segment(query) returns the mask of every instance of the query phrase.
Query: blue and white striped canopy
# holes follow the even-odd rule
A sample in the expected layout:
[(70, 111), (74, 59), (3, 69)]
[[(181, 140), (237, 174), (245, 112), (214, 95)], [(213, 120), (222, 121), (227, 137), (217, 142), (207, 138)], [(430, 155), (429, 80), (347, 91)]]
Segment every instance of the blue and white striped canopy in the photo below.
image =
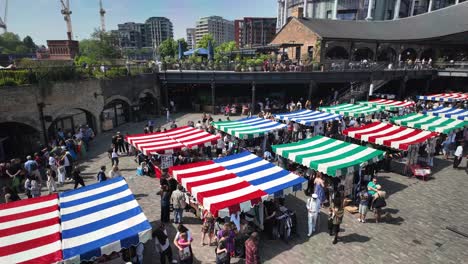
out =
[(60, 194), (60, 205), (62, 233), (62, 240), (63, 258), (65, 263), (79, 263), (86, 260), (91, 260), (97, 257), (119, 251), (123, 248), (127, 248), (138, 243), (144, 243), (151, 238), (151, 226), (139, 205), (135, 199), (124, 178), (118, 177), (100, 183), (91, 185), (74, 190), (64, 192)]
[(316, 125), (322, 122), (325, 122), (342, 119), (341, 115), (337, 114), (309, 110), (305, 109), (306, 110), (301, 110), (289, 113), (285, 113), (274, 115), (275, 119), (280, 120), (288, 121), (290, 120), (307, 126), (311, 126)]
[(448, 118), (457, 119), (461, 120), (468, 121), (468, 110), (464, 109), (454, 108), (444, 107), (440, 107), (429, 111), (424, 111), (425, 114), (430, 115), (438, 116)]
[(437, 94), (422, 96), (417, 96), (417, 99), (422, 100), (434, 101), (449, 102), (455, 102), (468, 100), (468, 94), (462, 93), (440, 93), (442, 94)]

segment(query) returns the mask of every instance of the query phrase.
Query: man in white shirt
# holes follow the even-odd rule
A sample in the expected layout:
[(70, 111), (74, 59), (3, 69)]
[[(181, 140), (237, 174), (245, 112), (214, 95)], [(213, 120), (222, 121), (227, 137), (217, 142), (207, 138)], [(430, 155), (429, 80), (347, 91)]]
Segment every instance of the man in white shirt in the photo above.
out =
[(458, 167), (462, 160), (463, 156), (463, 147), (461, 143), (462, 142), (459, 142), (454, 154), (455, 158), (454, 159), (453, 168), (458, 168)]
[(200, 129), (202, 129), (203, 125), (202, 127), (201, 121), (198, 121), (196, 125), (195, 124), (195, 128)]
[(224, 149), (226, 144), (225, 143), (223, 139), (220, 134), (220, 133), (217, 134), (221, 137), (217, 140), (216, 155), (218, 156), (222, 154), (223, 150)]
[(320, 211), (320, 202), (318, 199), (318, 195), (314, 193), (311, 198), (308, 199), (306, 205), (308, 213), (308, 236), (310, 237), (316, 230), (316, 226), (317, 224)]

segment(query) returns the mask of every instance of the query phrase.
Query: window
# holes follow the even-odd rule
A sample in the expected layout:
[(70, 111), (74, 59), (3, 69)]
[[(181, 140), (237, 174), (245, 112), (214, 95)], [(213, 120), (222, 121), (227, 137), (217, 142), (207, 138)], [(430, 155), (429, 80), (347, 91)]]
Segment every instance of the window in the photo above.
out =
[(332, 19), (332, 10), (328, 10), (326, 13), (326, 18), (328, 19)]

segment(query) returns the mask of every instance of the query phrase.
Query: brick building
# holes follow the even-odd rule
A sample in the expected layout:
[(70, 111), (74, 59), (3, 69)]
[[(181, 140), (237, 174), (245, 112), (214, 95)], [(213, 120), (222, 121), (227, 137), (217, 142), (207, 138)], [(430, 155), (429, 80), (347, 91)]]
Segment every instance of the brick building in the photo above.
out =
[(78, 53), (79, 51), (79, 43), (78, 41), (68, 40), (47, 40), (47, 44), (49, 52), (49, 56), (48, 59), (53, 60), (73, 60)]
[(239, 48), (248, 48), (263, 45), (270, 43), (273, 39), (275, 35), (276, 31), (276, 18), (254, 17), (244, 17), (243, 19), (234, 21), (234, 33), (236, 45)]

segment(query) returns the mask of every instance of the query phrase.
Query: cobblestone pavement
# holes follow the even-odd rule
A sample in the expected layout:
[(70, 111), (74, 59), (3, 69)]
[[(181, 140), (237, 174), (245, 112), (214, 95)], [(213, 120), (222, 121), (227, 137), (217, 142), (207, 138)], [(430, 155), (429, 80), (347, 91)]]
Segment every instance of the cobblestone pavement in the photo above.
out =
[[(287, 197), (286, 206), (298, 213), (298, 233), (289, 242), (264, 240), (260, 243), (262, 263), (337, 263), (468, 263), (468, 238), (446, 229), (450, 225), (468, 234), (468, 203), (466, 203), (466, 195), (468, 188), (468, 176), (465, 170), (453, 170), (449, 161), (436, 160), (436, 172), (429, 181), (424, 181), (392, 173), (381, 173), (378, 177), (379, 182), (387, 192), (388, 196), (383, 223), (374, 223), (372, 214), (368, 214), (369, 221), (365, 223), (357, 222), (357, 215), (345, 214), (338, 244), (332, 245), (332, 239), (326, 232), (326, 216), (324, 210), (321, 215), (320, 231), (309, 239), (306, 235), (306, 222), (305, 197), (302, 192)], [(127, 180), (134, 194), (152, 225), (159, 223), (160, 215), (160, 198), (156, 195), (160, 181), (147, 177), (135, 177), (136, 164), (132, 157), (121, 157), (119, 166)], [(87, 161), (82, 163), (83, 175), (87, 184), (94, 183), (100, 166), (105, 165), (110, 168), (110, 163), (106, 151), (109, 146), (113, 131), (99, 135), (94, 142)], [(214, 263), (214, 247), (200, 246), (201, 232), (201, 220), (197, 219), (190, 213), (184, 213), (184, 222), (194, 235), (193, 251), (197, 263)], [(130, 123), (117, 128), (123, 133), (141, 133), (144, 123)], [(145, 263), (159, 263), (159, 259), (153, 249), (153, 241), (146, 244)], [(178, 115), (178, 125), (185, 125), (188, 120), (199, 120), (200, 114)], [(175, 225), (169, 224), (168, 229), (170, 239), (175, 235)], [(70, 182), (61, 189), (70, 189), (74, 186)], [(233, 259), (231, 263), (243, 263), (242, 259)], [(163, 124), (166, 120), (156, 119), (157, 124)]]

